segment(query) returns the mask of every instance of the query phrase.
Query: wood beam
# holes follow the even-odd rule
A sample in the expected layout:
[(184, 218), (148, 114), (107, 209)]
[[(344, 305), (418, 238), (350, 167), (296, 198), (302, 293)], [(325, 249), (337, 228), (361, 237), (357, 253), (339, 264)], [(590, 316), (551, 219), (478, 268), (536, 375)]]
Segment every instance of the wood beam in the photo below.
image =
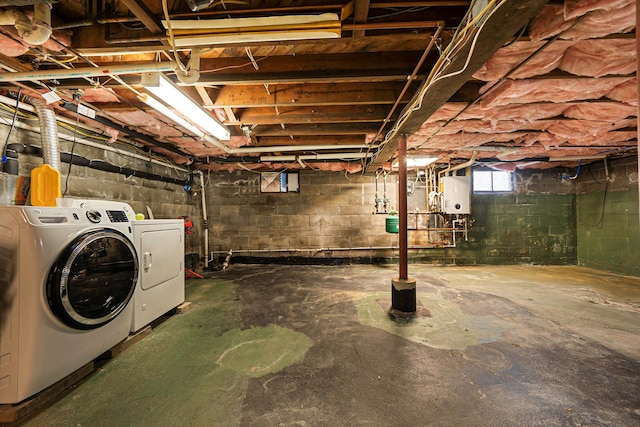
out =
[[(245, 43), (239, 48), (238, 44), (220, 45), (214, 46), (212, 52), (202, 58), (204, 60), (214, 54), (228, 56), (227, 51), (239, 52), (236, 56), (243, 56), (246, 63), (246, 57), (244, 53), (244, 47), (265, 47), (274, 48), (295, 47), (297, 52), (301, 51), (297, 46), (304, 46), (305, 50), (318, 49), (325, 50), (329, 48), (333, 51), (372, 52), (384, 50), (401, 51), (424, 50), (429, 43), (429, 39), (425, 34), (405, 33), (401, 34), (369, 36), (357, 39), (346, 37), (338, 39), (328, 39), (270, 42), (259, 42)], [(171, 50), (170, 46), (152, 42), (135, 42), (135, 35), (117, 42), (115, 40), (109, 45), (104, 40), (104, 34), (99, 27), (81, 27), (77, 30), (79, 36), (74, 35), (74, 47), (81, 55), (91, 57), (117, 55), (133, 55), (143, 53), (167, 52)]]
[(228, 123), (229, 124), (256, 124), (260, 125), (265, 124), (302, 124), (349, 123), (379, 123), (383, 121), (389, 111), (389, 107), (385, 105), (369, 105), (365, 106), (341, 106), (319, 107), (280, 107), (277, 112), (272, 108), (252, 108), (244, 110), (238, 115), (237, 121)]
[(371, 2), (370, 8), (382, 8), (395, 7), (399, 8), (420, 7), (439, 7), (444, 6), (448, 7), (453, 6), (469, 6), (472, 2), (469, 0), (447, 1), (416, 1), (394, 2)]
[[(237, 108), (294, 106), (319, 106), (345, 105), (393, 104), (402, 89), (401, 84), (387, 83), (372, 83), (365, 85), (354, 85), (345, 83), (327, 84), (292, 85), (279, 85), (271, 89), (267, 94), (263, 86), (225, 86), (219, 90), (213, 105), (206, 107), (228, 107)], [(401, 101), (406, 103), (410, 100), (408, 95)]]
[[(366, 83), (400, 81), (405, 81), (407, 78), (407, 74), (393, 74), (389, 72), (392, 70), (372, 70), (364, 74), (347, 71), (339, 72), (334, 70), (323, 72), (323, 71), (299, 73), (263, 73), (251, 75), (245, 75), (232, 73), (228, 74), (203, 75), (195, 85), (201, 86), (244, 85), (251, 84), (286, 84), (319, 83)], [(418, 75), (416, 79), (424, 79), (427, 74)]]
[[(374, 171), (391, 158), (397, 150), (397, 138), (401, 135), (412, 135), (436, 111), (471, 78), (473, 73), (479, 68), (541, 9), (548, 0), (506, 0), (492, 13), (476, 31), (480, 31), (469, 36), (443, 67), (439, 75), (444, 76), (450, 76), (433, 82), (425, 82), (419, 91), (422, 99), (428, 100), (411, 113), (396, 132), (394, 137), (387, 143), (367, 169)], [(416, 108), (411, 105), (405, 108)]]
[(163, 26), (159, 19), (152, 13), (145, 3), (140, 0), (121, 0), (124, 5), (135, 15), (152, 34), (160, 34), (164, 35), (165, 31)]
[[(354, 23), (366, 23), (367, 21), (369, 9), (369, 0), (355, 0)], [(365, 33), (365, 30), (353, 30), (353, 37), (364, 37)]]
[(257, 138), (257, 146), (285, 146), (308, 145), (336, 145), (336, 150), (340, 150), (340, 145), (348, 145), (365, 144), (365, 136), (364, 135), (349, 135), (327, 136), (295, 136), (292, 138), (288, 136), (262, 137)]
[(278, 126), (258, 126), (252, 130), (252, 134), (258, 137), (269, 136), (305, 136), (328, 135), (363, 135), (367, 133), (375, 133), (379, 127), (376, 124), (323, 124), (321, 125), (292, 125), (284, 127)]

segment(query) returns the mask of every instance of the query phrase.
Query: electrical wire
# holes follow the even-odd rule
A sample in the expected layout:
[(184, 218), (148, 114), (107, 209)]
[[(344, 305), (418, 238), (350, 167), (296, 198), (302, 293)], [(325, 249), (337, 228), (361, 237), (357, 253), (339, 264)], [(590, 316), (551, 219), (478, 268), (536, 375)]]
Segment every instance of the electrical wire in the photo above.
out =
[[(432, 69), (423, 86), (410, 103), (401, 116), (396, 122), (394, 126), (385, 136), (384, 140), (380, 143), (377, 153), (373, 156), (372, 161), (375, 159), (385, 145), (389, 143), (413, 112), (421, 108), (424, 97), (433, 84), (444, 79), (463, 73), (467, 68), (475, 52), (476, 45), (480, 35), (484, 27), (491, 17), (507, 0), (501, 0), (497, 5), (495, 0), (491, 0), (483, 10), (474, 17), (463, 27), (459, 27), (454, 34), (453, 39), (458, 41), (449, 44)], [(479, 22), (464, 64), (460, 70), (443, 75), (439, 75), (444, 69), (447, 64), (451, 63), (451, 57), (459, 47), (463, 45), (466, 32)], [(471, 17), (470, 13), (471, 7), (463, 19), (463, 21), (467, 20)]]
[[(73, 161), (74, 152), (77, 141), (76, 137), (77, 135), (77, 131), (79, 124), (79, 109), (76, 109), (76, 123), (74, 128), (73, 139), (70, 156), (71, 156), (71, 160), (69, 161), (66, 179), (65, 180), (65, 189), (62, 195), (63, 198), (67, 195), (69, 188), (69, 178), (70, 178)], [(80, 103), (80, 98), (78, 98), (78, 106)]]
[[(121, 138), (108, 145), (119, 145), (133, 152), (130, 154), (124, 153), (116, 149), (112, 150), (112, 152), (129, 162), (132, 157), (137, 158), (132, 154), (142, 155), (149, 157), (163, 166), (171, 168), (177, 173), (179, 178), (185, 180), (177, 169), (177, 165), (169, 159), (160, 155), (156, 154), (149, 155), (146, 151), (140, 148), (142, 145), (131, 140), (126, 140)], [(84, 137), (90, 141), (96, 141), (102, 143), (111, 141), (111, 138), (106, 136), (102, 133), (89, 129), (85, 129), (81, 126), (76, 127), (57, 119), (57, 125), (62, 128), (70, 130), (76, 130), (76, 134)], [(15, 115), (16, 108), (0, 102), (0, 119), (8, 125), (10, 125), (9, 121), (5, 119), (2, 109)], [(18, 108), (18, 116), (26, 121), (37, 120), (37, 116), (33, 114), (25, 113)]]
[[(609, 185), (613, 180), (610, 175), (610, 174), (613, 169), (614, 165), (611, 165), (611, 171), (607, 165), (607, 158), (605, 157), (604, 161), (605, 177), (605, 181), (604, 192), (602, 202), (602, 206), (599, 220), (594, 224), (589, 222), (582, 219), (576, 215), (579, 222), (583, 224), (591, 227), (595, 227), (600, 229), (603, 227), (604, 221), (605, 212), (607, 196), (608, 195)], [(591, 164), (588, 164), (587, 167), (591, 176), (596, 183), (602, 183), (602, 181), (598, 180), (594, 175), (591, 169)]]
[(179, 57), (178, 52), (175, 46), (175, 40), (168, 11), (167, 0), (162, 0), (162, 6), (167, 28), (169, 34), (172, 50), (177, 64), (181, 71), (186, 73), (187, 69), (182, 62)]
[(274, 46), (271, 51), (266, 55), (245, 63), (236, 65), (231, 65), (223, 67), (212, 69), (205, 70), (201, 71), (201, 75), (204, 74), (214, 73), (230, 69), (236, 69), (254, 65), (254, 62), (258, 63), (270, 57), (276, 50), (277, 46)]
[(2, 165), (7, 162), (6, 151), (11, 134), (15, 126), (16, 121), (18, 113), (18, 107), (20, 100), (22, 89), (20, 87), (16, 99), (16, 105), (11, 126), (8, 132), (4, 145), (2, 152), (1, 161)]

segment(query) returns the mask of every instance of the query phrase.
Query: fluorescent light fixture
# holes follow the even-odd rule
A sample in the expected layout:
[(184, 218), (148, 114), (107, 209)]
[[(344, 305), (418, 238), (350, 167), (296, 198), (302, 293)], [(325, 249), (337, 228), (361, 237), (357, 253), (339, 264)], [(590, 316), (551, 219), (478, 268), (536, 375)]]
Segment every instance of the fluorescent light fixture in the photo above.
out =
[[(244, 18), (183, 20), (172, 20), (171, 25), (176, 47), (181, 47), (197, 45), (226, 44), (273, 41), (299, 40), (333, 38), (341, 38), (341, 23), (338, 15), (334, 13), (324, 13), (316, 15), (295, 15)], [(167, 28), (167, 21), (162, 21), (163, 25)]]
[[(407, 165), (408, 168), (415, 167), (425, 167), (437, 161), (439, 159), (436, 157), (426, 157), (422, 158), (408, 158), (406, 159)], [(393, 168), (398, 168), (399, 164), (397, 161), (393, 164)]]
[[(179, 112), (191, 122), (204, 130), (208, 134), (220, 140), (230, 140), (230, 134), (229, 130), (183, 92), (161, 73), (144, 73), (142, 80), (142, 85), (149, 91)], [(165, 115), (163, 111), (157, 110)], [(157, 107), (147, 104), (155, 108)]]
[(194, 126), (172, 111), (167, 107), (153, 98), (146, 94), (142, 94), (137, 97), (143, 102), (163, 115), (191, 132), (201, 138), (205, 135), (201, 130)]

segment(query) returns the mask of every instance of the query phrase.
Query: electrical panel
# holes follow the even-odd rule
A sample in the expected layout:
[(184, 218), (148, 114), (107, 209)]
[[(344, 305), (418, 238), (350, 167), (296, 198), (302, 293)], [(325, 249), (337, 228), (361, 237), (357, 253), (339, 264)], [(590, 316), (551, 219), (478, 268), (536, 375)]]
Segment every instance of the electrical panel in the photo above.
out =
[(471, 184), (470, 177), (466, 176), (442, 176), (443, 184), (443, 209), (445, 214), (471, 214)]

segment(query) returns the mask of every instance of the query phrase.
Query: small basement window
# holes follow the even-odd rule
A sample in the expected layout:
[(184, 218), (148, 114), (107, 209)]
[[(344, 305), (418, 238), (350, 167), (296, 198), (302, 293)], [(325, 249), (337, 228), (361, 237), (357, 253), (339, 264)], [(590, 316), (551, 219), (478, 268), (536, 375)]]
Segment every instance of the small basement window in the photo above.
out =
[(506, 171), (498, 171), (477, 169), (479, 170), (473, 170), (472, 174), (473, 184), (473, 192), (512, 192), (514, 187), (513, 182), (513, 173)]
[(261, 175), (261, 192), (266, 193), (276, 193), (299, 192), (299, 172), (263, 172)]

